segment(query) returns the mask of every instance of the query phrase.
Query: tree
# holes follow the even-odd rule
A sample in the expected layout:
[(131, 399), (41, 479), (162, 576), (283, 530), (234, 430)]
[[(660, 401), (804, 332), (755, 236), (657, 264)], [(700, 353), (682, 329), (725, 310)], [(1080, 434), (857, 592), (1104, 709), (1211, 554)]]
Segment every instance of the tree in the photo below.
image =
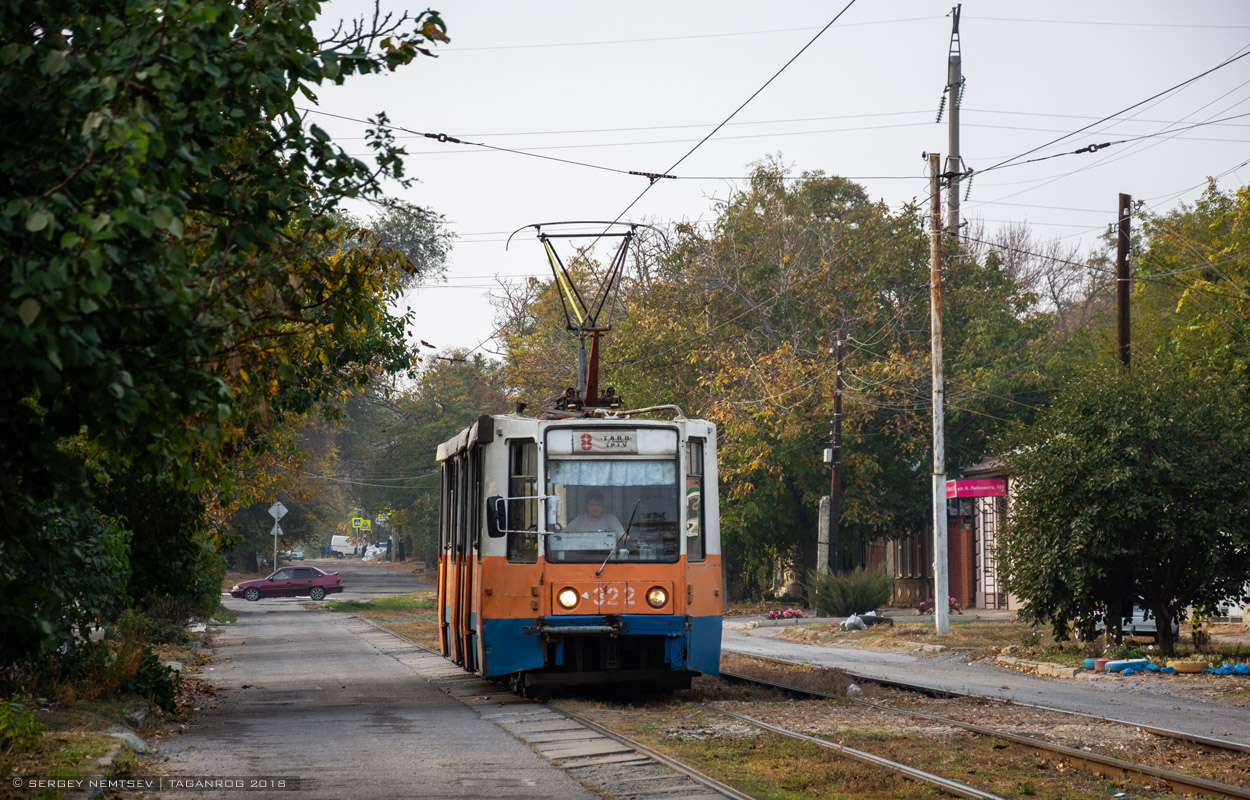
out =
[[(632, 407), (670, 402), (719, 424), (723, 550), (735, 576), (745, 576), (745, 592), (759, 593), (777, 561), (796, 559), (801, 572), (814, 566), (817, 499), (828, 492), (829, 472), (821, 461), (833, 408), (833, 367), (829, 353), (841, 326), (849, 335), (840, 540), (849, 554), (853, 543), (914, 534), (926, 528), (929, 515), (929, 426), (928, 244), (915, 207), (896, 211), (869, 199), (862, 187), (842, 178), (815, 173), (788, 180), (781, 164), (770, 159), (755, 166), (749, 185), (723, 201), (717, 219), (708, 226), (678, 225), (671, 250), (660, 258), (643, 249), (644, 272), (630, 276), (622, 293), (623, 315), (606, 344), (603, 382), (614, 384)], [(1016, 397), (1035, 388), (1039, 372), (1028, 363), (1037, 352), (1047, 321), (1027, 312), (1031, 302), (999, 259), (956, 254), (947, 260), (946, 347), (949, 391), (947, 454), (952, 464), (974, 463), (984, 454), (995, 426), (1031, 410)], [(551, 286), (534, 283), (505, 297), (508, 384), (528, 399), (546, 397), (555, 366), (571, 372), (571, 336), (564, 334)]]
[(1137, 352), (1169, 352), (1210, 369), (1235, 374), (1245, 383), (1250, 383), (1250, 187), (1243, 186), (1233, 192), (1220, 192), (1213, 182), (1192, 207), (1184, 205), (1168, 214), (1147, 217), (1142, 225), (1148, 245), (1135, 268), (1133, 351)]
[[(302, 116), (296, 99), (314, 99), (316, 85), (405, 65), (446, 36), (436, 11), (398, 18), (376, 14), (373, 23), (342, 27), (323, 42), (312, 31), (320, 5), (312, 0), (231, 3), (218, 0), (95, 2), (84, 0), (0, 0), (0, 110), (7, 122), (0, 130), (0, 287), (8, 301), (0, 309), (0, 403), (8, 423), (0, 429), (0, 509), (7, 523), (0, 540), (0, 563), (50, 568), (48, 509), (64, 509), (79, 519), (90, 509), (89, 468), (171, 474), (176, 486), (195, 492), (210, 484), (226, 490), (238, 456), (260, 451), (274, 421), (329, 408), (380, 373), (410, 367), (404, 321), (387, 308), (412, 279), (411, 259), (353, 238), (336, 223), (334, 212), (344, 198), (379, 198), (383, 178), (404, 179), (402, 153), (381, 125), (371, 133), (372, 165), (351, 157)], [(9, 641), (33, 642), (32, 630), (3, 629), (0, 647), (8, 658), (22, 655)], [(0, 591), (11, 597), (19, 572), (0, 567)], [(40, 609), (20, 618), (40, 628)]]
[(1114, 625), (1119, 610), (1133, 603), (1147, 609), (1156, 617), (1163, 654), (1173, 652), (1172, 622), (1184, 618), (1186, 608), (1239, 597), (1250, 574), (1250, 410), (1236, 380), (1223, 373), (1190, 370), (1169, 358), (1137, 358), (1129, 371), (1118, 364), (1100, 363), (1077, 376), (1032, 426), (1015, 430), (1006, 460), (1017, 487), (998, 559), (1008, 589), (1025, 600), (1024, 617), (1051, 624), (1057, 637), (1066, 638), (1070, 624), (1082, 638), (1091, 638), (1096, 621), (1105, 614)]
[(440, 476), (435, 458), (437, 447), (485, 414), (502, 413), (508, 409), (499, 365), (481, 355), (454, 350), (435, 356), (415, 388), (386, 397), (376, 393), (352, 403), (351, 420), (341, 436), (342, 469), (357, 485), (351, 487), (353, 502), (374, 516), (381, 511), (389, 512), (389, 526), (405, 539), (405, 552), (427, 557), (436, 551)]

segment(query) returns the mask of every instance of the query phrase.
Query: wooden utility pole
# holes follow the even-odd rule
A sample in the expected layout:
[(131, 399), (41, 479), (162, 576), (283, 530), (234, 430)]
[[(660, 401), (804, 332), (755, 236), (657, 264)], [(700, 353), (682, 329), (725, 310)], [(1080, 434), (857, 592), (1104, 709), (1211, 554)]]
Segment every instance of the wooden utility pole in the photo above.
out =
[(948, 140), (949, 148), (946, 171), (949, 176), (947, 196), (947, 230), (950, 235), (957, 236), (961, 225), (960, 214), (960, 176), (963, 170), (960, 148), (960, 131), (959, 127), (960, 99), (963, 84), (959, 32), (959, 25), (961, 4), (952, 9), (952, 32), (948, 60), (948, 79), (947, 88), (949, 108), (948, 127)]
[(942, 231), (940, 183), (941, 179), (941, 158), (939, 154), (929, 154), (931, 219), (930, 224), (930, 255), (932, 395), (933, 433), (934, 438), (932, 487), (935, 625), (937, 634), (949, 633), (949, 592), (946, 517), (946, 478), (944, 462), (942, 323), (941, 266), (941, 241)]
[(831, 493), (830, 497), (828, 566), (831, 572), (838, 571), (838, 543), (840, 500), (840, 479), (842, 410), (843, 370), (845, 326), (838, 329), (836, 348), (835, 383), (834, 409), (832, 438)]
[(1117, 226), (1118, 231), (1116, 268), (1117, 272), (1117, 289), (1116, 296), (1118, 328), (1117, 342), (1120, 359), (1126, 367), (1130, 365), (1130, 273), (1129, 262), (1131, 209), (1131, 196), (1120, 192), (1118, 205)]

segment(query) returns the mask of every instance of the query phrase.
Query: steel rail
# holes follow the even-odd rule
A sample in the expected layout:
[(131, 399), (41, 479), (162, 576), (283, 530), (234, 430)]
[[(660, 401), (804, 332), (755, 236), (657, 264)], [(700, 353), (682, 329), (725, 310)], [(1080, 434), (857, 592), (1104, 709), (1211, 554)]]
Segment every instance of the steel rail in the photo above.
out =
[(618, 742), (632, 748), (645, 755), (733, 800), (756, 800), (752, 796), (743, 793), (726, 784), (703, 774), (657, 751), (653, 750), (638, 742), (608, 729), (578, 714), (544, 703), (545, 707)]
[(1213, 748), (1250, 754), (1250, 744), (1155, 726), (1123, 719), (1065, 709), (1013, 699), (1000, 699), (988, 696), (870, 676), (812, 663), (794, 661), (773, 657), (730, 651), (735, 655), (767, 661), (789, 666), (814, 667), (822, 669), (833, 669), (858, 682), (871, 683), (930, 695), (936, 697), (965, 697), (996, 700), (1018, 706), (1133, 727), (1161, 737), (1175, 739)]
[(980, 790), (962, 783), (920, 770), (886, 758), (820, 738), (771, 724), (746, 715), (699, 703), (694, 704), (714, 712), (739, 719), (760, 727), (788, 737), (810, 742), (835, 751), (855, 760), (886, 768), (913, 780), (935, 786), (943, 791), (956, 797), (971, 798), (975, 800), (1005, 800), (1000, 796)]
[[(1076, 766), (1113, 778), (1126, 774), (1163, 781), (1173, 789), (1183, 793), (1250, 800), (1250, 790), (1201, 778), (1152, 767), (1042, 741), (1027, 736), (998, 730), (922, 712), (905, 710), (853, 698), (846, 698), (787, 684), (722, 671), (721, 678), (771, 687), (791, 693), (824, 699), (847, 700), (857, 705), (897, 714), (929, 720), (985, 736), (993, 737), (1028, 747), (1056, 754), (1075, 762)], [(733, 715), (733, 713), (712, 707), (717, 711)]]
[[(536, 703), (631, 748), (648, 757), (732, 800), (756, 800), (751, 796), (743, 793), (726, 784), (720, 782), (639, 743), (605, 728), (578, 714), (544, 703)], [(357, 617), (375, 628), (399, 639), (422, 651), (442, 657), (439, 651), (379, 625), (372, 619)]]

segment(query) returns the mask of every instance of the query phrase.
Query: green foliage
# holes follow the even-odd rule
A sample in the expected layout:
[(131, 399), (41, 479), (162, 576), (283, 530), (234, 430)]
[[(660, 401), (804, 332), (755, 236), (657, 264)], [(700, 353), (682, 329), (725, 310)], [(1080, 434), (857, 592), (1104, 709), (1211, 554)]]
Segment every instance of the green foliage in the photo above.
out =
[[(210, 542), (205, 504), (197, 494), (177, 487), (168, 475), (149, 475), (130, 468), (105, 479), (96, 492), (95, 506), (122, 521), (130, 531), (130, 570), (127, 592), (132, 602), (150, 615), (179, 631), (191, 616), (205, 617), (218, 607), (225, 568), (224, 561)], [(154, 641), (167, 641), (162, 635)]]
[[(224, 0), (130, 0), (106, 5), (67, 0), (0, 0), (0, 115), (8, 121), (0, 129), (0, 288), (7, 300), (0, 308), (0, 403), (7, 423), (0, 428), (0, 591), (8, 601), (0, 614), (0, 649), (6, 661), (33, 654), (64, 637), (64, 619), (101, 603), (118, 571), (102, 571), (85, 540), (64, 531), (92, 526), (89, 472), (170, 475), (179, 490), (229, 492), (234, 474), (254, 468), (276, 424), (334, 406), (382, 373), (411, 367), (404, 320), (389, 307), (420, 270), (403, 248), (337, 224), (334, 211), (345, 198), (379, 198), (384, 179), (405, 180), (401, 153), (380, 118), (368, 141), (373, 163), (349, 156), (295, 107), (319, 85), (405, 65), (446, 37), (440, 15), (432, 11), (346, 26), (326, 42), (313, 29), (321, 6), (313, 0), (231, 3)], [(184, 518), (175, 541), (177, 568), (160, 577), (145, 552), (139, 555), (135, 584), (164, 579), (190, 583), (187, 607), (206, 609), (215, 566)]]
[(806, 590), (810, 603), (821, 616), (845, 617), (852, 614), (870, 612), (886, 604), (892, 595), (893, 580), (883, 567), (870, 571), (860, 567), (850, 571), (821, 573), (812, 572), (808, 575)]
[(112, 621), (126, 605), (126, 580), (129, 573), (128, 554), (130, 533), (114, 519), (101, 516), (93, 508), (51, 509), (36, 529), (23, 532), (25, 536), (0, 536), (0, 585), (6, 586), (5, 602), (0, 605), (0, 651), (9, 663), (39, 652), (46, 652), (70, 642), (86, 640), (96, 626)]
[(144, 656), (129, 688), (141, 696), (146, 698), (168, 713), (177, 713), (176, 700), (181, 687), (182, 679), (181, 673), (162, 664), (156, 654), (150, 650)]
[(22, 752), (34, 746), (40, 740), (45, 727), (36, 721), (33, 712), (21, 701), (12, 699), (0, 702), (0, 754), (10, 755)]
[(1077, 377), (1032, 427), (1016, 429), (1007, 459), (1016, 487), (1012, 511), (1001, 545), (999, 562), (1008, 588), (1026, 601), (1023, 618), (1051, 624), (1057, 639), (1065, 638), (1070, 624), (1087, 640), (1104, 609), (1112, 621), (1132, 603), (1148, 609), (1157, 621), (1163, 653), (1172, 652), (1171, 621), (1182, 618), (1188, 605), (1214, 603), (1239, 596), (1250, 569), (1250, 410), (1236, 378), (1222, 373), (1210, 374), (1164, 358), (1137, 358), (1130, 371), (1117, 364), (1098, 364)]
[[(350, 487), (344, 504), (363, 508), (372, 514), (388, 509), (390, 529), (404, 539), (405, 557), (432, 558), (436, 550), (439, 474), (434, 459), (438, 445), (486, 414), (502, 413), (509, 410), (499, 365), (478, 354), (451, 351), (431, 360), (431, 366), (421, 374), (420, 382), (411, 390), (384, 396), (375, 391), (348, 404), (348, 422), (337, 438), (340, 457), (377, 479), (362, 482), (380, 485)], [(345, 512), (336, 523), (345, 526), (349, 517)], [(332, 532), (350, 534), (351, 529), (346, 527)]]
[(1147, 217), (1143, 225), (1148, 244), (1134, 271), (1138, 278), (1134, 294), (1134, 352), (1170, 352), (1190, 364), (1201, 364), (1205, 370), (1226, 372), (1250, 382), (1250, 207), (1250, 187), (1242, 187), (1230, 193), (1220, 192), (1213, 182), (1193, 206), (1183, 205), (1166, 215)]

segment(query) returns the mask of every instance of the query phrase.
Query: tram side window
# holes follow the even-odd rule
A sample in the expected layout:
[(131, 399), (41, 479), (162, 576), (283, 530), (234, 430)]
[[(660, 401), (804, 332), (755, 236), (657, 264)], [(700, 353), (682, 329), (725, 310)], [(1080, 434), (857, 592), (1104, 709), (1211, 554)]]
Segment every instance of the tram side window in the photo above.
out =
[(507, 536), (507, 553), (509, 562), (535, 563), (537, 559), (538, 495), (538, 454), (537, 443), (532, 440), (509, 441), (509, 473), (508, 494), (509, 498), (525, 498), (509, 500), (507, 512), (509, 532)]
[(690, 439), (687, 446), (687, 472), (685, 497), (686, 509), (686, 548), (688, 561), (704, 561), (706, 556), (705, 523), (703, 505), (704, 479), (704, 439)]
[(441, 473), (441, 495), (439, 534), (439, 546), (441, 551), (450, 550), (451, 542), (450, 511), (452, 493), (451, 462), (443, 462)]

